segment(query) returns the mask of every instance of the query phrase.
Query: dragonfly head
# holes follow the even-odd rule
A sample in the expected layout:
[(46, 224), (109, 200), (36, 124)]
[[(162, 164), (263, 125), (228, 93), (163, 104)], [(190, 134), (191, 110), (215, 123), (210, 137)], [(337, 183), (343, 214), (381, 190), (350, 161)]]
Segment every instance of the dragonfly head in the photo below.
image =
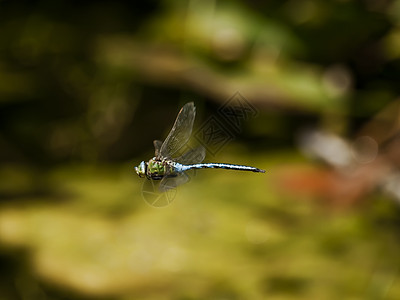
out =
[(139, 165), (140, 166), (135, 167), (135, 170), (138, 176), (142, 178), (146, 176), (147, 165), (146, 164), (143, 160)]

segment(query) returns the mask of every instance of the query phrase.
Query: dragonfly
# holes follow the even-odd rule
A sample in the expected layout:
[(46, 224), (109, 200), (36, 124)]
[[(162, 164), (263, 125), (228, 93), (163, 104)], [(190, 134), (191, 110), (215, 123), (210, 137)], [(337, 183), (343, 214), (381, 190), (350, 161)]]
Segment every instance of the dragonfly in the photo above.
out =
[(135, 168), (137, 175), (142, 178), (146, 177), (149, 180), (160, 180), (158, 191), (164, 192), (176, 187), (187, 182), (190, 177), (185, 173), (190, 170), (207, 168), (224, 169), (265, 173), (265, 170), (250, 166), (224, 163), (202, 163), (206, 155), (206, 151), (204, 147), (200, 146), (191, 149), (181, 155), (178, 155), (180, 150), (187, 144), (191, 136), (196, 113), (195, 105), (192, 101), (183, 106), (179, 112), (174, 124), (166, 139), (163, 142), (159, 140), (154, 140), (155, 156), (147, 162), (143, 161)]

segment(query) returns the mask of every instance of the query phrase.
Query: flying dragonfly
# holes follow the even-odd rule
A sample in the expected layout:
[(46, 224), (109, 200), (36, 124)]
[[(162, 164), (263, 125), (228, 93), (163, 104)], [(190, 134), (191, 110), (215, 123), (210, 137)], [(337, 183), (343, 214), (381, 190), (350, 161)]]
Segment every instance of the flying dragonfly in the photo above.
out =
[(146, 178), (150, 180), (160, 180), (159, 191), (164, 192), (188, 181), (189, 177), (185, 172), (193, 169), (214, 168), (265, 173), (265, 170), (254, 167), (242, 165), (221, 163), (202, 163), (206, 155), (205, 148), (201, 146), (192, 149), (177, 157), (176, 156), (179, 150), (185, 146), (189, 140), (191, 135), (195, 118), (196, 111), (193, 101), (184, 105), (181, 109), (170, 132), (164, 142), (157, 140), (153, 142), (155, 149), (155, 156), (147, 162), (143, 161), (134, 169), (139, 177)]

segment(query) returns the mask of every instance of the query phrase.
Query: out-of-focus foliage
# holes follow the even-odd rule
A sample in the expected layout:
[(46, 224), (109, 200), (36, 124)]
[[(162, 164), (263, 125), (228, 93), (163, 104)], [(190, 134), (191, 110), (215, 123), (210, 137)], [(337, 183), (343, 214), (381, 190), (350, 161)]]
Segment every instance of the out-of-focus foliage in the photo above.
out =
[[(245, 4), (234, 1), (168, 1), (125, 4), (116, 2), (88, 3), (76, 7), (70, 1), (51, 4), (41, 2), (21, 4), (5, 1), (2, 5), (0, 88), (2, 110), (2, 157), (14, 160), (23, 159), (43, 163), (74, 158), (85, 159), (126, 159), (132, 154), (138, 154), (136, 145), (125, 141), (146, 138), (133, 129), (145, 121), (150, 133), (156, 133), (157, 128), (134, 114), (142, 115), (151, 108), (158, 120), (166, 121), (160, 113), (166, 100), (177, 101), (182, 94), (194, 95), (222, 103), (236, 91), (240, 91), (246, 98), (264, 107), (270, 106), (316, 114), (330, 112), (342, 115), (347, 113), (346, 108), (357, 102), (357, 112), (370, 112), (383, 105), (374, 103), (376, 98), (381, 103), (389, 101), (397, 90), (390, 65), (395, 58), (396, 35), (391, 7), (345, 1), (294, 1)], [(349, 99), (355, 84), (367, 89)], [(148, 105), (150, 98), (156, 105)], [(380, 79), (379, 74), (388, 77)]]
[[(304, 0), (275, 1), (171, 0), (128, 2), (114, 1), (0, 1), (0, 261), (0, 299), (104, 299), (336, 299), (399, 299), (399, 208), (391, 199), (399, 198), (398, 180), (399, 152), (397, 144), (399, 104), (395, 101), (399, 92), (400, 64), (400, 1)], [(163, 210), (147, 206), (141, 196), (141, 182), (133, 172), (133, 164), (152, 157), (152, 140), (165, 138), (179, 109), (185, 102), (196, 101), (197, 111), (196, 126), (205, 122), (238, 91), (258, 111), (257, 117), (246, 121), (223, 151), (208, 159), (254, 165), (268, 170), (266, 175), (204, 170), (179, 191), (173, 204)], [(325, 167), (315, 166), (299, 156), (295, 143), (299, 132), (310, 127), (330, 134), (303, 135), (302, 147), (326, 162)], [(335, 210), (354, 206), (344, 213)], [(392, 198), (376, 191), (388, 191)]]
[[(13, 290), (22, 295), (31, 294), (35, 297), (61, 297), (65, 293), (78, 293), (77, 300), (87, 295), (97, 298), (134, 299), (226, 298), (231, 299), (262, 299), (266, 297), (289, 299), (323, 298), (327, 295), (335, 299), (351, 297), (362, 298), (371, 295), (395, 300), (400, 294), (400, 290), (395, 283), (398, 277), (398, 241), (391, 231), (392, 222), (399, 222), (399, 210), (393, 211), (389, 202), (378, 198), (375, 203), (356, 211), (330, 215), (308, 202), (307, 194), (298, 194), (296, 201), (276, 191), (272, 180), (247, 174), (235, 177), (209, 171), (195, 177), (191, 183), (180, 190), (174, 202), (165, 209), (157, 209), (146, 205), (140, 195), (140, 182), (133, 183), (127, 165), (120, 167), (87, 167), (83, 166), (62, 168), (47, 174), (46, 181), (57, 187), (51, 195), (42, 195), (26, 198), (23, 203), (3, 205), (0, 214), (0, 238), (2, 243), (12, 247), (8, 255), (20, 248), (29, 250), (29, 255), (20, 253), (16, 258), (30, 257), (24, 265), (29, 271), (19, 268), (13, 277), (4, 279), (10, 286), (6, 291)], [(293, 154), (285, 155), (270, 155), (269, 173), (279, 173), (281, 166), (293, 162)], [(6, 169), (2, 175), (11, 177), (15, 171)], [(264, 161), (253, 156), (253, 162), (259, 165)], [(55, 285), (58, 289), (49, 288), (49, 284)], [(12, 289), (13, 280), (18, 285)]]

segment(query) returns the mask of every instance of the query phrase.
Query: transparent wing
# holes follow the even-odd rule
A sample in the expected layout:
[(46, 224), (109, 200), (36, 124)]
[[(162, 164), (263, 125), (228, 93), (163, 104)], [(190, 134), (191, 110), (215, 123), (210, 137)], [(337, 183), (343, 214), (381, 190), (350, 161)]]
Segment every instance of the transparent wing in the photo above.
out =
[(206, 155), (206, 151), (204, 147), (200, 146), (193, 149), (192, 149), (185, 153), (181, 156), (175, 159), (174, 160), (182, 164), (195, 164), (203, 162), (204, 159)]
[(159, 153), (164, 157), (171, 157), (180, 149), (186, 144), (189, 139), (191, 135), (194, 121), (195, 117), (195, 107), (193, 101), (184, 105), (180, 111), (170, 132), (161, 147)]
[(150, 180), (144, 180), (144, 182), (142, 186), (142, 196), (145, 201), (150, 205), (154, 207), (164, 207), (170, 204), (174, 199), (176, 195), (176, 189), (171, 189), (164, 193), (159, 191), (160, 181)]
[(169, 177), (167, 176), (162, 179), (159, 186), (159, 192), (165, 192), (176, 187), (185, 183), (188, 181), (189, 181), (190, 177), (186, 174), (183, 171), (181, 174), (180, 172), (177, 176), (173, 177)]
[(153, 143), (155, 150), (155, 156), (158, 157), (159, 157), (160, 153), (160, 149), (162, 145), (163, 142), (159, 140), (154, 140)]

